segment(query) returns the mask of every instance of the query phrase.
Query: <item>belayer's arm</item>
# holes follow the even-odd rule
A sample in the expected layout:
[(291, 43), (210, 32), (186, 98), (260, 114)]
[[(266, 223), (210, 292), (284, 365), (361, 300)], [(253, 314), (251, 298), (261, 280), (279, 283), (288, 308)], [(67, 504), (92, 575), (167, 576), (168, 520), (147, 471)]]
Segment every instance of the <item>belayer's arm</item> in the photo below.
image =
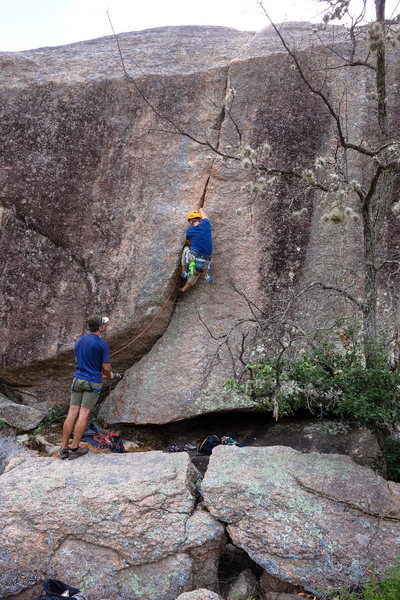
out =
[(103, 362), (102, 364), (103, 378), (113, 379), (114, 377), (114, 375), (111, 368), (111, 364), (108, 362)]

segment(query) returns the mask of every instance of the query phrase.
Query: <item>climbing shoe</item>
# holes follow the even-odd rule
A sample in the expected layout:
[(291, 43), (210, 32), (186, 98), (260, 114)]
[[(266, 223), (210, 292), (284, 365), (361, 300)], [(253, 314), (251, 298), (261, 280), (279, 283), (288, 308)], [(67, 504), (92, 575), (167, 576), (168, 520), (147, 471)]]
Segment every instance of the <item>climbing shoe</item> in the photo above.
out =
[(79, 448), (75, 451), (71, 450), (69, 454), (68, 459), (71, 460), (78, 458), (88, 453), (89, 451), (90, 450), (86, 447), (77, 447)]
[(183, 297), (183, 293), (182, 288), (179, 288), (175, 299), (174, 302), (176, 303)]
[(61, 448), (60, 453), (60, 458), (62, 459), (66, 459), (68, 458), (70, 453), (70, 449), (65, 449)]

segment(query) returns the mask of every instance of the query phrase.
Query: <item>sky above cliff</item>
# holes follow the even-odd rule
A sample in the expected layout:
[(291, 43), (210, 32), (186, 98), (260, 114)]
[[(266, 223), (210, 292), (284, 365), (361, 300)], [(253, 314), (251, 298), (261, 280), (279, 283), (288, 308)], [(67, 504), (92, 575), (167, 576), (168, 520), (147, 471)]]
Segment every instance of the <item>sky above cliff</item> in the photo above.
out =
[[(48, 46), (55, 46), (104, 36), (112, 34), (107, 12), (109, 12), (116, 32), (130, 31), (170, 25), (219, 25), (245, 30), (260, 30), (268, 24), (256, 0), (155, 0), (148, 1), (138, 0), (0, 0), (0, 51), (16, 51)], [(264, 4), (274, 21), (321, 21), (322, 6), (315, 0), (264, 0)], [(395, 0), (387, 0), (388, 14), (400, 12), (399, 2)]]

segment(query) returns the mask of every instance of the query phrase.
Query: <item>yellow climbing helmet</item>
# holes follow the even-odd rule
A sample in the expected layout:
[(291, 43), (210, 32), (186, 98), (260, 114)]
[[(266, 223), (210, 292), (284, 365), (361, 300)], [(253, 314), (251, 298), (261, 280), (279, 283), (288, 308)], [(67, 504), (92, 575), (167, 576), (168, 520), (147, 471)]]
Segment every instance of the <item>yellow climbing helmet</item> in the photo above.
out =
[(202, 218), (200, 213), (198, 210), (194, 210), (189, 212), (187, 219), (189, 221), (192, 219), (198, 218), (200, 219)]

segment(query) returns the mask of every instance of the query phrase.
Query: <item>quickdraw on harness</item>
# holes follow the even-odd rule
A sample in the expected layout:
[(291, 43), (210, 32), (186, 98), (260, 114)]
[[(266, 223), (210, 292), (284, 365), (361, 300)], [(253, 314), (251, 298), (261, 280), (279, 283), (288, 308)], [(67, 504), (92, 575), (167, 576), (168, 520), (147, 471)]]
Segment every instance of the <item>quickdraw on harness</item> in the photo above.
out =
[[(214, 280), (211, 275), (211, 255), (202, 255), (191, 249), (188, 249), (185, 253), (184, 259), (185, 261), (185, 269), (182, 275), (182, 277), (186, 279), (191, 275), (193, 276), (195, 272), (202, 273), (204, 272), (204, 267), (207, 260), (208, 262), (208, 271), (205, 275), (205, 281), (211, 284)], [(189, 262), (189, 254), (195, 257), (195, 259)]]

